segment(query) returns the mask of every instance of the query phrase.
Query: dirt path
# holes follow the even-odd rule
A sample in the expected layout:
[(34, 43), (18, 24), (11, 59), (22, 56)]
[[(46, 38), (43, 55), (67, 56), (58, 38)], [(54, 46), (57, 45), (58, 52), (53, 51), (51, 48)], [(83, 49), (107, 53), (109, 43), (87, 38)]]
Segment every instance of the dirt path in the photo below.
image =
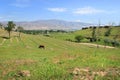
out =
[(7, 39), (3, 39), (2, 43), (0, 45), (3, 45), (6, 40)]
[(107, 46), (94, 44), (92, 43), (81, 43), (79, 44), (87, 45), (91, 47), (93, 46), (97, 47), (98, 45), (98, 47), (107, 48), (114, 48), (116, 47)]

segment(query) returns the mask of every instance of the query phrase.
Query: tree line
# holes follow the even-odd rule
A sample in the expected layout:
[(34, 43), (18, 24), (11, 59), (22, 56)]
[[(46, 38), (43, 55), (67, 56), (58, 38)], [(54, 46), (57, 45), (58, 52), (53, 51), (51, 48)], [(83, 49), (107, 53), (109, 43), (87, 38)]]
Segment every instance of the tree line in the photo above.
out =
[(22, 30), (23, 33), (36, 35), (40, 34), (44, 34), (55, 33), (68, 33), (68, 31), (62, 30)]
[[(116, 39), (118, 39), (120, 35), (120, 31), (118, 29), (118, 32), (113, 36), (114, 37), (110, 39), (109, 37), (112, 35), (111, 32), (113, 27), (120, 27), (120, 26), (105, 26), (101, 28), (105, 28), (106, 30), (103, 35), (100, 34), (102, 34), (100, 30), (101, 26), (97, 27), (93, 26), (94, 27), (91, 27), (87, 28), (89, 27), (82, 28), (82, 30), (89, 29), (93, 32), (89, 33), (92, 35), (87, 37), (87, 35), (83, 36), (79, 35), (75, 36), (75, 38), (76, 42), (80, 42), (84, 39), (88, 39), (90, 43), (91, 42), (98, 43), (103, 42), (105, 46), (107, 45), (111, 45), (115, 47), (116, 46), (120, 46), (120, 42)], [(101, 36), (103, 37), (105, 38), (101, 38)]]

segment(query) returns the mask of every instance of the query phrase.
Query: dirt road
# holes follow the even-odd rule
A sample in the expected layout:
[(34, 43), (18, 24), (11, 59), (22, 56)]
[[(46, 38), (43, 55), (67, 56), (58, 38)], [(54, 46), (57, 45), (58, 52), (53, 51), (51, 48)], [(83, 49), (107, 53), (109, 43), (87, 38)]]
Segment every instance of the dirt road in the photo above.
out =
[(114, 47), (101, 45), (90, 43), (81, 43), (79, 44), (87, 45), (91, 47), (93, 46), (97, 47), (98, 45), (98, 47), (109, 48), (116, 48)]

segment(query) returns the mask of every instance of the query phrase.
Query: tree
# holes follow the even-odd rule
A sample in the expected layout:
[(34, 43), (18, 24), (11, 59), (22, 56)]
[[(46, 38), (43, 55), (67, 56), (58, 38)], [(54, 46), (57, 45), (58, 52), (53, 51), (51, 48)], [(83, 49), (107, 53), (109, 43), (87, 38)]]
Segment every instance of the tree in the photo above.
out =
[(2, 30), (3, 26), (2, 23), (0, 23), (0, 27)]
[[(101, 36), (100, 27), (101, 24), (99, 19), (99, 21), (97, 31), (96, 35), (97, 41), (97, 42), (100, 41), (100, 34)], [(99, 48), (98, 42), (97, 44), (97, 48)]]
[(74, 38), (78, 41), (76, 42), (81, 42), (81, 41), (83, 38), (83, 36), (79, 35)]
[(14, 21), (8, 21), (7, 27), (5, 27), (5, 31), (6, 29), (9, 35), (9, 39), (11, 35), (11, 31), (13, 30), (13, 27), (14, 29), (16, 25), (12, 22)]
[(104, 36), (110, 36), (111, 32), (111, 29), (113, 28), (107, 28), (109, 29), (105, 32)]
[(93, 27), (92, 30), (92, 38), (91, 42), (97, 41), (96, 40), (96, 27)]
[(25, 29), (24, 28), (20, 26), (19, 27), (18, 25), (17, 30), (19, 33), (19, 37), (21, 37), (21, 31)]
[(109, 26), (107, 30), (104, 35), (105, 36), (107, 37), (110, 36), (112, 28), (115, 23), (113, 22), (108, 24), (110, 25)]
[(113, 39), (115, 42), (118, 38), (119, 40), (120, 33), (119, 29), (114, 36)]

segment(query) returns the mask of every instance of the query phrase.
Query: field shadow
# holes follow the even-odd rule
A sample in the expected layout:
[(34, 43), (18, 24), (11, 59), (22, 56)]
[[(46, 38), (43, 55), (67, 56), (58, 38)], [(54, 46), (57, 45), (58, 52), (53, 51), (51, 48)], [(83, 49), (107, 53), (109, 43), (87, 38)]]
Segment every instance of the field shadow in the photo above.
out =
[(11, 39), (9, 37), (1, 36), (3, 39)]

